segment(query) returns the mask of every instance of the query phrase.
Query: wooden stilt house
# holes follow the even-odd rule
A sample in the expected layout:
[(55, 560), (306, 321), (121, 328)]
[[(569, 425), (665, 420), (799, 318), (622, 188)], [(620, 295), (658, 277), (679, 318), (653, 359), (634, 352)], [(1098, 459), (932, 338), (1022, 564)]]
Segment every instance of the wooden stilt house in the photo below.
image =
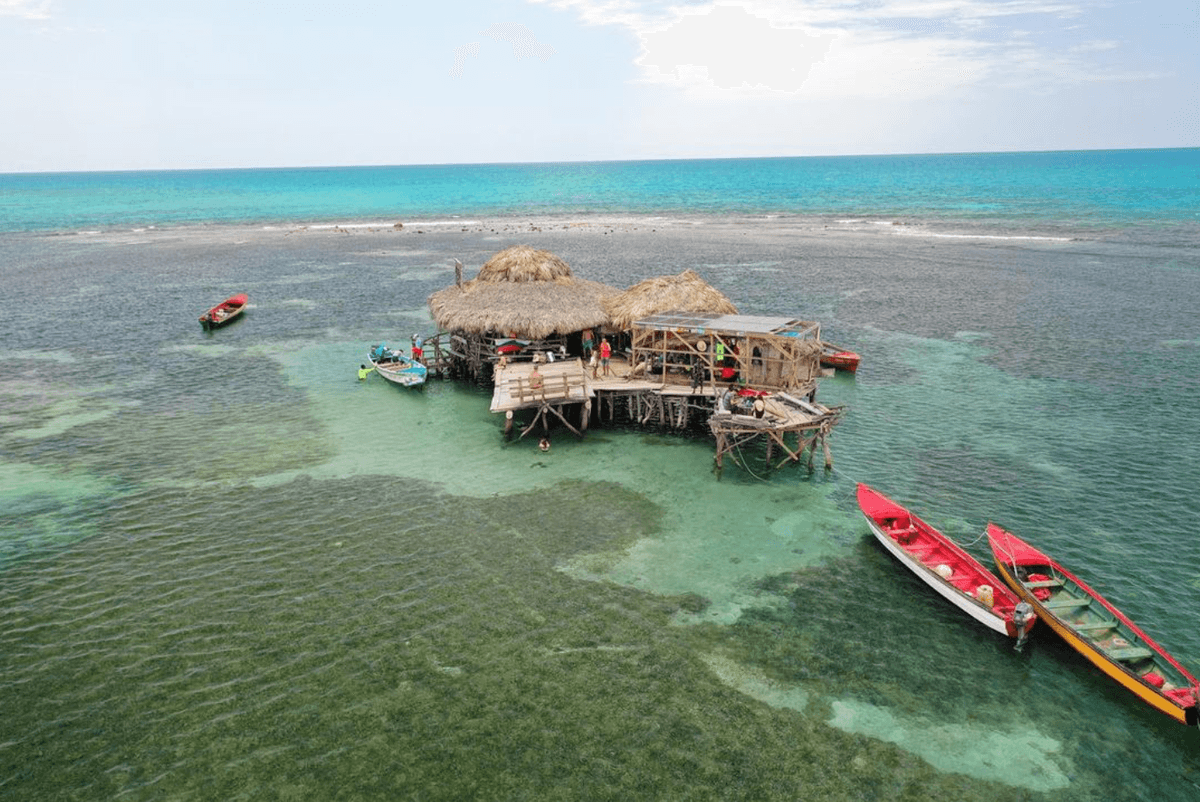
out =
[(459, 372), (481, 381), (491, 381), (494, 366), (503, 355), (510, 361), (529, 361), (534, 354), (550, 352), (571, 357), (582, 357), (583, 331), (600, 329), (609, 320), (601, 301), (620, 290), (597, 282), (576, 278), (565, 261), (549, 252), (525, 246), (514, 246), (494, 254), (483, 266), (475, 278), (464, 282), (459, 278), (454, 285), (429, 295), (428, 305), (436, 324), (450, 335), (451, 349), (461, 368)]

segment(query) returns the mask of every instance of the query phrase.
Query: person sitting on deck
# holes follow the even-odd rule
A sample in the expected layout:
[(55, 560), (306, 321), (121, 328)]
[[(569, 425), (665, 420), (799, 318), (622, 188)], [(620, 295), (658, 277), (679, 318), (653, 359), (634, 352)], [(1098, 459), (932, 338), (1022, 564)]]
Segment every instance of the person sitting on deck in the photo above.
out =
[(539, 394), (544, 401), (545, 396), (544, 389), (544, 381), (542, 376), (535, 364), (529, 376), (529, 384), (530, 388), (534, 393)]
[(718, 411), (723, 412), (734, 412), (732, 406), (732, 402), (736, 395), (735, 391), (732, 385), (721, 395), (719, 402), (719, 407)]

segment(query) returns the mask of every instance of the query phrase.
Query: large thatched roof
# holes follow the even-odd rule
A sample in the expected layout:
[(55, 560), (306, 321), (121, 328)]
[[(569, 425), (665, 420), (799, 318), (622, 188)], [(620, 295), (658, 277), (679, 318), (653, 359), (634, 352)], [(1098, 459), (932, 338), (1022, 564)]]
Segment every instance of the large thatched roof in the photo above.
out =
[(608, 317), (601, 302), (606, 296), (618, 294), (619, 290), (610, 286), (573, 277), (569, 265), (554, 254), (526, 246), (514, 246), (496, 254), (486, 262), (475, 279), (436, 292), (428, 297), (428, 306), (435, 321), (441, 329), (479, 334), (494, 332), (536, 339), (544, 338), (556, 332), (564, 334), (606, 324)]
[(726, 296), (708, 284), (690, 269), (677, 275), (651, 278), (643, 281), (617, 295), (607, 298), (604, 303), (612, 327), (622, 330), (631, 328), (633, 322), (656, 314), (668, 312), (706, 312), (722, 314), (737, 314), (738, 310)]

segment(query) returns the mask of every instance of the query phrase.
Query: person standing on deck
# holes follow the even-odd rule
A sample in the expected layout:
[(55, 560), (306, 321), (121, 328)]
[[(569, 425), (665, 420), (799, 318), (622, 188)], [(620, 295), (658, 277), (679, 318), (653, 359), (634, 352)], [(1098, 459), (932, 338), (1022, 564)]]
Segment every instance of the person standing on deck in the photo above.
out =
[(703, 364), (701, 359), (697, 356), (693, 356), (691, 370), (691, 391), (694, 393), (702, 387), (703, 383)]
[(604, 338), (600, 345), (600, 354), (603, 373), (606, 377), (610, 375), (610, 367), (611, 347), (608, 338)]
[(593, 331), (590, 327), (583, 330), (581, 335), (582, 341), (583, 356), (586, 358), (590, 357), (594, 346), (594, 335)]
[(419, 334), (412, 334), (412, 356), (415, 361), (423, 361), (423, 340)]

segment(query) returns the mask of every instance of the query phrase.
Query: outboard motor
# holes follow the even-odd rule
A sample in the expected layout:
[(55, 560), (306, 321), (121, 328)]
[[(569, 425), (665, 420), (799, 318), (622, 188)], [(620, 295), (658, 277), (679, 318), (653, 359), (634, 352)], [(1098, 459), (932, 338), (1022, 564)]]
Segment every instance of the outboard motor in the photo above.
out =
[(1017, 632), (1017, 639), (1014, 649), (1021, 651), (1028, 637), (1027, 628), (1034, 616), (1034, 612), (1032, 606), (1025, 601), (1021, 601), (1014, 607), (1013, 614), (1013, 623)]

